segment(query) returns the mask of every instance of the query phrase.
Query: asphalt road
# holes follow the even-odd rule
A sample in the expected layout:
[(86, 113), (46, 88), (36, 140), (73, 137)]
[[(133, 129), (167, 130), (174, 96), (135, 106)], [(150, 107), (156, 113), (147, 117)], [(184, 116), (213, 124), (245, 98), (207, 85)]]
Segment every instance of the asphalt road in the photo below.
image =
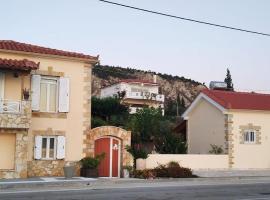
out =
[(259, 183), (257, 184), (218, 185), (198, 186), (187, 186), (157, 187), (128, 188), (124, 189), (82, 189), (55, 191), (35, 191), (33, 192), (29, 191), (23, 192), (21, 191), (9, 193), (0, 193), (0, 200), (29, 200), (31, 199), (38, 200), (92, 200), (90, 199), (97, 200), (109, 199), (114, 200), (130, 199), (135, 200), (149, 200), (156, 199), (161, 200), (188, 199), (186, 200), (193, 199), (214, 200), (218, 199), (231, 200), (265, 200), (270, 199), (270, 183)]

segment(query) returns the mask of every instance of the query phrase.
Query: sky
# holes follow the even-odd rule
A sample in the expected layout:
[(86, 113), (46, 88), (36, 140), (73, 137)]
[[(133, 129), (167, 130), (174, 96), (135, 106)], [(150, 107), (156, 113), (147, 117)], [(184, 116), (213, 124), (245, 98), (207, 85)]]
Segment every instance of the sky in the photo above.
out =
[[(270, 37), (257, 35), (213, 27), (165, 17), (119, 7), (101, 2), (97, 0), (48, 0), (44, 1), (28, 0), (2, 0), (0, 5), (1, 9), (0, 16), (0, 39), (17, 41), (65, 50), (80, 52), (92, 55), (100, 55), (101, 64), (136, 68), (181, 76), (209, 84), (210, 81), (223, 81), (226, 74), (226, 68), (230, 69), (235, 89), (243, 91), (256, 91), (264, 93), (270, 93)], [(111, 0), (115, 2), (189, 18), (266, 33), (270, 33), (270, 0), (264, 0), (143, 0)]]

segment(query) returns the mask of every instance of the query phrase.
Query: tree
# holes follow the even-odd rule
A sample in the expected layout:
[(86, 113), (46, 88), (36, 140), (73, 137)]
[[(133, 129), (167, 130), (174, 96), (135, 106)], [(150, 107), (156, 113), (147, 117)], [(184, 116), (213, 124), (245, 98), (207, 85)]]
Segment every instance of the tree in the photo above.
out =
[(92, 97), (92, 128), (103, 125), (123, 126), (125, 125), (128, 118), (129, 113), (128, 112), (128, 107), (120, 103), (120, 99), (116, 97), (112, 97), (102, 98)]
[(138, 110), (135, 114), (130, 117), (130, 120), (127, 126), (127, 128), (131, 130), (132, 132), (132, 140), (133, 144), (138, 144), (151, 142), (155, 136), (158, 132), (158, 124), (162, 117), (162, 113), (161, 109), (149, 108), (145, 108)]
[(186, 145), (184, 141), (180, 138), (172, 133), (172, 127), (174, 127), (173, 123), (165, 118), (161, 113), (161, 109), (147, 108), (143, 108), (133, 115), (129, 123), (129, 128), (132, 132), (132, 149), (136, 149), (137, 146), (140, 146), (140, 149), (145, 149), (148, 153), (154, 150), (160, 153), (165, 153), (163, 154), (169, 153), (173, 154), (180, 153), (186, 153)]
[(231, 76), (230, 70), (227, 68), (227, 72), (226, 77), (224, 80), (224, 81), (227, 85), (227, 89), (232, 90), (230, 91), (234, 91), (234, 88)]

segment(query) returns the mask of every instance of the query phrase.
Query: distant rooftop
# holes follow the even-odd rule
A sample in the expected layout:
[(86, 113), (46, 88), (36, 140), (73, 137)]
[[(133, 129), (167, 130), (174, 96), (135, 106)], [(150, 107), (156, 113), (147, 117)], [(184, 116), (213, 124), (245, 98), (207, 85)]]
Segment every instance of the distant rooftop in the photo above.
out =
[(221, 105), (223, 107), (227, 109), (237, 109), (256, 110), (263, 110), (270, 111), (270, 94), (265, 94), (250, 92), (252, 93), (244, 92), (237, 92), (229, 91), (213, 90), (206, 89), (202, 90), (202, 93), (206, 95), (217, 103)]

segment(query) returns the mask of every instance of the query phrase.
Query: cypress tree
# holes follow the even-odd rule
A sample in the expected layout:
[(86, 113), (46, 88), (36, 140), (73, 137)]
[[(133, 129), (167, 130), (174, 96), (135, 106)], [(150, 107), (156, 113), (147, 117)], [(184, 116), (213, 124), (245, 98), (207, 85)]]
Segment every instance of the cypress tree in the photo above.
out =
[(234, 86), (233, 86), (231, 74), (229, 69), (227, 67), (227, 71), (226, 78), (225, 77), (224, 81), (227, 85), (227, 89), (233, 91), (234, 91)]

